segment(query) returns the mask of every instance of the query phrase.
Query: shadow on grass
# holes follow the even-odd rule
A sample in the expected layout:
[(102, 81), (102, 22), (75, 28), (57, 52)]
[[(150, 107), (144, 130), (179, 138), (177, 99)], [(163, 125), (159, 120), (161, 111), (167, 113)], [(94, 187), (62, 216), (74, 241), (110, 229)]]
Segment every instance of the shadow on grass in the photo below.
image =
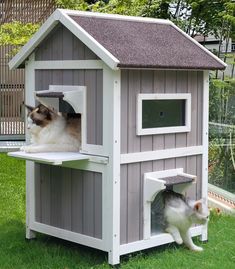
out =
[(104, 268), (107, 263), (107, 253), (94, 249), (64, 240), (37, 233), (36, 239), (30, 240), (25, 240), (25, 223), (12, 219), (0, 225), (0, 260), (1, 268), (42, 268), (67, 268), (65, 269), (74, 268)]
[(167, 251), (174, 251), (177, 249), (183, 248), (182, 247), (182, 245), (180, 246), (175, 243), (170, 243), (168, 244), (162, 245), (143, 250), (144, 251), (139, 251), (129, 254), (124, 255), (122, 258), (122, 262), (124, 262), (126, 263), (131, 260), (136, 258), (140, 258), (142, 257), (144, 258), (152, 255), (158, 253), (158, 255)]
[[(25, 223), (13, 219), (0, 225), (0, 264), (5, 265), (2, 268), (47, 268), (94, 268), (111, 268), (108, 264), (108, 256), (106, 252), (101, 251), (64, 240), (49, 236), (37, 233), (35, 239), (29, 240), (25, 240)], [(131, 260), (150, 256), (156, 252), (156, 248), (151, 248), (146, 250), (133, 253), (134, 254), (128, 254), (121, 257), (121, 262), (125, 264)], [(162, 253), (166, 251), (178, 249), (178, 245), (173, 243), (157, 247), (157, 253)], [(120, 268), (120, 266), (116, 266), (113, 268)]]
[[(25, 269), (32, 268), (36, 269), (39, 268), (61, 268), (65, 269), (88, 268), (111, 268), (108, 264), (108, 256), (106, 252), (101, 251), (84, 246), (64, 240), (49, 236), (37, 233), (36, 239), (30, 240), (25, 240), (25, 225), (23, 222), (13, 219), (12, 219), (0, 225), (0, 268), (8, 269), (9, 268), (21, 268)], [(142, 251), (136, 252), (132, 254), (128, 254), (121, 257), (121, 261), (122, 265), (130, 264), (134, 261), (140, 260), (151, 259), (150, 257), (159, 257), (164, 253), (174, 253), (175, 251), (180, 252), (186, 247), (180, 246), (174, 243), (171, 243)], [(115, 268), (120, 268), (120, 266), (115, 266)], [(186, 251), (190, 254), (189, 250)]]

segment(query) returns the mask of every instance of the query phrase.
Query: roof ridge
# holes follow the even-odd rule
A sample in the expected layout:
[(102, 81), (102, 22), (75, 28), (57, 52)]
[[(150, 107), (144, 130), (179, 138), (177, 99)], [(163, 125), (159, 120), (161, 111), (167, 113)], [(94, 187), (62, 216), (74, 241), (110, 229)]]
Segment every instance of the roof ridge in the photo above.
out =
[(137, 16), (133, 16), (116, 14), (101, 13), (99, 12), (82, 11), (66, 9), (56, 9), (59, 11), (64, 14), (66, 14), (70, 16), (80, 16), (89, 17), (102, 18), (106, 19), (131, 21), (140, 22), (153, 23), (169, 25), (174, 25), (172, 24), (174, 23), (167, 19), (162, 19), (146, 17)]

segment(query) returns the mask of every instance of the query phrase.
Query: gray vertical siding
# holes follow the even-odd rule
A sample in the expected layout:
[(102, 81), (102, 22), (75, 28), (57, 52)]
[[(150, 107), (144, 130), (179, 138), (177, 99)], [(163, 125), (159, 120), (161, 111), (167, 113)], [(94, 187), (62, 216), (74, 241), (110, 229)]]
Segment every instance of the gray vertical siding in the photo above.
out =
[(100, 59), (88, 48), (76, 37), (65, 27), (63, 25), (59, 24), (39, 46), (35, 52), (35, 61), (52, 60), (87, 60)]
[[(137, 152), (180, 147), (202, 145), (202, 116), (203, 72), (193, 71), (183, 71), (141, 70), (122, 70), (121, 75), (122, 79), (121, 88), (121, 153), (130, 153)], [(138, 93), (191, 93), (192, 103), (191, 132), (185, 133), (138, 136), (136, 134), (136, 100)], [(167, 162), (172, 162), (168, 160)]]
[[(102, 238), (102, 174), (93, 172), (71, 169), (40, 164), (36, 164), (35, 173), (35, 197), (36, 201), (35, 208), (36, 221), (97, 238)], [(87, 70), (35, 70), (35, 90), (47, 90), (50, 85), (83, 85), (87, 87), (87, 144), (102, 145), (103, 139), (103, 70)], [(36, 49), (35, 56), (35, 61), (64, 60), (93, 60), (99, 58), (76, 37), (62, 25), (58, 25), (50, 34), (48, 38)], [(71, 112), (71, 108), (63, 102), (60, 102), (60, 110), (67, 112)]]
[[(35, 90), (47, 90), (49, 87), (49, 85), (85, 85), (87, 88), (87, 143), (89, 144), (102, 145), (103, 141), (103, 70), (35, 70)], [(67, 108), (64, 105), (63, 108)]]
[(121, 165), (121, 190), (120, 223), (120, 228), (121, 232), (120, 239), (121, 244), (129, 243), (134, 241), (143, 240), (143, 179), (144, 173), (166, 169), (183, 168), (186, 173), (193, 174), (197, 176), (197, 183), (189, 188), (187, 195), (192, 199), (197, 199), (201, 198), (202, 164), (202, 155), (197, 155), (199, 156), (187, 157), (173, 158), (173, 159), (144, 162), (140, 163), (126, 164)]
[(46, 224), (97, 238), (102, 238), (102, 174), (100, 173), (78, 170), (39, 164), (36, 164), (35, 182), (36, 186), (35, 190), (36, 204), (36, 221)]
[[(130, 153), (182, 147), (202, 145), (202, 127), (203, 79), (203, 72), (191, 71), (175, 71), (153, 70), (122, 70), (121, 77), (122, 77), (121, 92), (121, 153)], [(183, 157), (138, 163), (126, 164), (121, 165), (121, 224), (121, 244), (127, 243), (143, 239), (143, 177), (144, 173), (148, 172), (179, 168), (183, 168), (186, 173), (197, 175), (197, 183), (191, 186), (187, 193), (192, 199), (196, 199), (201, 198), (202, 176), (202, 155), (197, 156)], [(136, 100), (138, 93), (191, 93), (192, 102), (191, 107), (192, 111), (191, 126), (191, 132), (184, 133), (138, 136), (136, 134)]]

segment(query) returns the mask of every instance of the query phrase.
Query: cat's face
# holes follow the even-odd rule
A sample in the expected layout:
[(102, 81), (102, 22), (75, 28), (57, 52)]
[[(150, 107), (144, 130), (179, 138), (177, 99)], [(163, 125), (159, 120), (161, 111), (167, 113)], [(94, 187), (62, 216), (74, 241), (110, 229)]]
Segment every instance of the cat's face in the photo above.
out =
[(209, 210), (206, 204), (203, 200), (199, 200), (194, 203), (193, 209), (193, 213), (192, 217), (193, 223), (198, 224), (206, 224), (208, 222), (209, 218)]
[(32, 130), (36, 128), (42, 128), (48, 125), (56, 117), (56, 113), (51, 109), (41, 104), (40, 104), (36, 107), (26, 106), (27, 110), (28, 108), (27, 124), (27, 128), (30, 130)]

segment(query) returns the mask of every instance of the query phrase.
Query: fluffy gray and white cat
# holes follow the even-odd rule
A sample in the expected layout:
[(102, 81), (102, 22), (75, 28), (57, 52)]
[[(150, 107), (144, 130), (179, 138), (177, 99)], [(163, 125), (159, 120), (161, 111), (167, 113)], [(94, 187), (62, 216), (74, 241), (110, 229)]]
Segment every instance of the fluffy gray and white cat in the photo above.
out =
[[(194, 251), (201, 251), (204, 249), (194, 244), (190, 234), (190, 227), (194, 224), (200, 224), (205, 225), (208, 221), (209, 215), (209, 211), (206, 203), (202, 200), (195, 201), (187, 199), (182, 195), (177, 193), (170, 190), (165, 190), (160, 194), (161, 198), (159, 200), (159, 197), (153, 202), (151, 212), (152, 210), (152, 218), (155, 218), (152, 222), (152, 229), (154, 229), (154, 226), (158, 225), (161, 223), (166, 232), (170, 233), (178, 245), (183, 243), (190, 249)], [(159, 202), (161, 205), (161, 200), (163, 205), (159, 207)], [(155, 220), (157, 215), (158, 220)], [(162, 212), (158, 211), (161, 210)]]
[(26, 106), (28, 110), (27, 125), (28, 130), (30, 134), (31, 144), (23, 147), (22, 146), (21, 150), (29, 153), (46, 152), (52, 152), (79, 151), (81, 142), (81, 118), (80, 114), (69, 114), (63, 115), (41, 104), (36, 107)]

